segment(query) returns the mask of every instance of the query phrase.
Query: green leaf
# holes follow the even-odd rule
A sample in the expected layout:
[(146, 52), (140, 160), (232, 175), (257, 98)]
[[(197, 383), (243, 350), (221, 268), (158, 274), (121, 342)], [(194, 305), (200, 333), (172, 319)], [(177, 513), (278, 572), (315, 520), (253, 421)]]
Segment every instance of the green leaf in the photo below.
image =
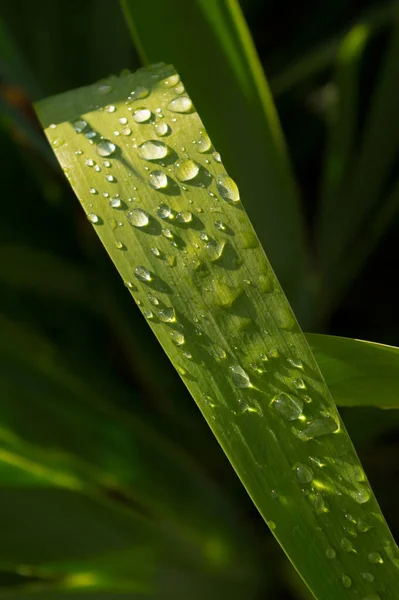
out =
[[(238, 189), (217, 160), (192, 140), (199, 141), (205, 130), (187, 95), (178, 94), (179, 78), (173, 68), (159, 65), (42, 101), (36, 108), (50, 142), (87, 215), (147, 321), (194, 398), (251, 497), (284, 550), (317, 599), (338, 600), (350, 584), (361, 599), (384, 592), (385, 600), (392, 600), (397, 578), (398, 551), (311, 351), (284, 296), (239, 199)], [(167, 123), (169, 135), (157, 137)], [(94, 170), (92, 160), (101, 168)]]
[(333, 396), (339, 406), (375, 406), (381, 408), (399, 408), (399, 348), (371, 342), (332, 336), (313, 334), (307, 334), (307, 339)]
[(334, 208), (337, 196), (340, 192), (351, 164), (356, 139), (359, 75), (361, 61), (365, 47), (370, 35), (370, 28), (363, 23), (352, 28), (343, 40), (338, 50), (335, 71), (335, 77), (333, 82), (335, 98), (327, 115), (328, 119), (327, 147), (321, 189), (320, 208), (320, 223), (317, 229), (321, 245), (325, 234), (324, 227), (328, 227), (331, 212)]
[(381, 32), (381, 29), (391, 25), (397, 11), (396, 2), (390, 1), (381, 6), (376, 6), (366, 9), (364, 14), (355, 25), (351, 26), (349, 31), (345, 30), (341, 34), (330, 39), (318, 46), (313, 48), (300, 57), (295, 56), (293, 60), (275, 70), (277, 72), (270, 79), (270, 86), (273, 93), (274, 97), (278, 96), (291, 90), (312, 77), (316, 77), (322, 72), (328, 70), (335, 61), (344, 41), (352, 30), (362, 29), (364, 27), (368, 30), (370, 35), (375, 35)]
[(322, 253), (324, 281), (323, 287), (325, 296), (333, 295), (340, 282), (340, 266), (344, 257), (352, 251), (353, 241), (366, 232), (374, 220), (374, 212), (389, 183), (389, 178), (399, 146), (399, 129), (396, 117), (397, 110), (395, 88), (399, 73), (399, 28), (396, 17), (394, 27), (372, 97), (370, 109), (359, 146), (354, 158), (353, 169), (343, 191), (336, 199), (333, 212), (329, 211), (328, 228), (324, 227)]
[(252, 218), (263, 222), (258, 234), (280, 279), (285, 291), (305, 320), (310, 315), (306, 301), (308, 294), (304, 281), (308, 263), (304, 224), (296, 187), (283, 136), (271, 95), (252, 40), (238, 3), (234, 0), (196, 0), (190, 3), (189, 11), (185, 0), (175, 0), (157, 3), (155, 20), (152, 4), (122, 0), (122, 6), (134, 40), (142, 57), (147, 63), (161, 60), (175, 65), (190, 90), (190, 95), (207, 125), (208, 130), (228, 169), (235, 179), (246, 199), (246, 208)]

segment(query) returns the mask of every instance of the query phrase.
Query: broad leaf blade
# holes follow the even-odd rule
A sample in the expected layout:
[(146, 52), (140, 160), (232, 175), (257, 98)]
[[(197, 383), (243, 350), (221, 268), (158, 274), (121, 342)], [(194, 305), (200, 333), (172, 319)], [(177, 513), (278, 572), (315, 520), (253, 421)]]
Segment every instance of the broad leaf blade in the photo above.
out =
[(278, 118), (264, 74), (238, 3), (234, 0), (195, 0), (188, 6), (185, 0), (157, 3), (157, 18), (153, 19), (153, 6), (147, 3), (122, 0), (122, 5), (135, 42), (146, 62), (163, 61), (174, 64), (189, 88), (191, 97), (207, 124), (207, 128), (229, 171), (234, 177), (247, 200), (246, 207), (251, 217), (262, 222), (258, 234), (287, 294), (304, 318), (308, 317), (306, 304), (302, 304), (308, 291), (304, 285), (308, 262), (305, 228), (293, 175)]
[[(157, 66), (40, 102), (38, 114), (59, 160), (92, 223), (140, 309), (190, 391), (253, 500), (303, 579), (318, 599), (331, 600), (341, 599), (348, 577), (360, 598), (381, 592), (381, 583), (394, 587), (397, 576), (396, 547), (313, 356), (267, 260), (238, 197), (238, 191), (220, 163), (192, 142), (204, 136), (204, 128), (187, 95), (176, 94), (174, 87), (178, 80), (173, 67)], [(155, 135), (165, 121), (170, 127), (170, 135), (162, 140)], [(82, 118), (88, 125), (82, 133), (73, 131), (80, 128)], [(360, 576), (364, 572), (372, 572), (373, 582)], [(111, 86), (106, 100), (102, 94), (105, 85)], [(104, 146), (111, 152), (104, 162)], [(91, 161), (95, 161), (101, 169), (94, 171)], [(393, 592), (386, 591), (387, 600), (393, 599)], [(347, 513), (354, 520), (348, 524)]]

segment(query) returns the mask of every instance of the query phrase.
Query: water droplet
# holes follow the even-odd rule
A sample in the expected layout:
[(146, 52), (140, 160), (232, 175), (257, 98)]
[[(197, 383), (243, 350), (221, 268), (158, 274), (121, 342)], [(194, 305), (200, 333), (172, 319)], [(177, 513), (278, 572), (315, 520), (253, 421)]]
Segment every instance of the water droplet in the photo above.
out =
[(94, 163), (93, 159), (88, 159), (85, 161), (85, 165), (89, 167), (93, 167), (95, 165), (95, 161)]
[(174, 236), (172, 232), (168, 229), (167, 228), (162, 230), (162, 235), (166, 238), (170, 240), (174, 238)]
[(172, 210), (169, 206), (164, 203), (160, 204), (157, 210), (157, 215), (162, 219), (167, 219), (173, 216)]
[(89, 131), (85, 133), (86, 138), (90, 140), (93, 140), (97, 135), (96, 131), (90, 130)]
[(383, 562), (383, 560), (381, 554), (377, 552), (373, 552), (368, 555), (368, 559), (370, 563), (377, 564), (382, 564)]
[(164, 82), (163, 82), (166, 87), (173, 87), (177, 85), (179, 83), (180, 79), (179, 75), (178, 74), (174, 74), (165, 79)]
[(224, 359), (228, 356), (227, 355), (223, 348), (219, 347), (220, 346), (215, 346), (212, 350), (212, 352), (213, 356), (217, 358)]
[(145, 98), (149, 96), (150, 92), (150, 90), (146, 87), (139, 85), (131, 92), (130, 96), (132, 100), (144, 99)]
[(225, 247), (225, 241), (219, 242), (215, 240), (212, 240), (206, 244), (206, 249), (208, 256), (211, 261), (215, 261), (219, 259), (222, 255)]
[(88, 219), (91, 223), (96, 224), (99, 222), (99, 218), (97, 214), (93, 213), (88, 213), (87, 216)]
[(289, 364), (295, 368), (299, 369), (303, 369), (303, 364), (301, 360), (300, 359), (292, 358), (288, 358), (287, 361)]
[(127, 218), (132, 225), (136, 227), (144, 227), (148, 225), (149, 223), (149, 217), (148, 213), (143, 210), (139, 208), (134, 209), (128, 213)]
[(125, 117), (121, 117), (120, 119), (119, 117), (119, 123), (122, 125), (126, 125), (128, 121), (129, 120)]
[(301, 378), (297, 378), (293, 380), (293, 384), (296, 389), (306, 389), (306, 385), (303, 379)]
[(155, 247), (151, 247), (151, 249), (150, 249), (152, 253), (153, 254), (158, 257), (160, 257), (162, 253), (161, 252), (159, 249), (160, 248)]
[(117, 181), (115, 177), (112, 175), (107, 175), (106, 174), (105, 179), (109, 182), (115, 183)]
[(344, 574), (343, 574), (341, 579), (342, 579), (343, 586), (346, 588), (350, 588), (352, 586), (352, 582), (351, 578), (348, 575)]
[(193, 216), (191, 212), (186, 210), (183, 210), (178, 213), (176, 217), (179, 222), (182, 223), (188, 223), (192, 221)]
[(167, 108), (171, 111), (177, 113), (190, 113), (193, 107), (191, 100), (186, 96), (180, 96), (175, 98), (170, 101)]
[(215, 225), (216, 229), (221, 230), (219, 231), (224, 231), (226, 229), (226, 225), (223, 222), (219, 221), (215, 221)]
[(151, 275), (149, 271), (149, 270), (142, 266), (139, 266), (134, 269), (134, 273), (137, 279), (141, 281), (151, 281), (152, 279)]
[(240, 197), (238, 188), (235, 182), (227, 175), (222, 175), (217, 178), (217, 187), (219, 192), (223, 199), (230, 202), (235, 203), (240, 201)]
[(138, 123), (144, 123), (150, 120), (151, 116), (151, 112), (148, 108), (140, 107), (142, 108), (137, 108), (133, 113), (133, 119)]
[(319, 493), (318, 493), (311, 495), (310, 499), (313, 506), (313, 510), (317, 513), (315, 514), (321, 514), (327, 512), (327, 510), (323, 496)]
[(108, 95), (112, 90), (112, 86), (108, 84), (102, 83), (98, 85), (96, 90), (98, 94), (103, 95)]
[(153, 317), (154, 316), (152, 311), (148, 309), (146, 309), (143, 311), (143, 315), (148, 319), (152, 319)]
[(126, 136), (130, 136), (132, 132), (130, 128), (128, 127), (127, 127), (122, 130), (122, 134)]
[(139, 156), (144, 159), (150, 161), (155, 160), (159, 160), (166, 157), (169, 152), (169, 148), (163, 142), (155, 140), (148, 140), (141, 144), (138, 149)]
[(185, 90), (185, 89), (182, 83), (180, 83), (175, 87), (174, 91), (177, 93), (175, 94), (182, 94)]
[(176, 162), (175, 165), (175, 174), (178, 180), (185, 182), (191, 180), (195, 178), (199, 172), (199, 167), (194, 161), (190, 159), (185, 160)]
[(331, 560), (335, 559), (336, 555), (336, 554), (335, 550), (331, 547), (330, 547), (328, 548), (327, 548), (325, 553), (327, 558), (330, 560)]
[(272, 405), (278, 413), (282, 417), (287, 420), (294, 420), (298, 419), (301, 415), (303, 411), (303, 403), (301, 399), (292, 396), (285, 393), (281, 393), (272, 400)]
[(149, 178), (150, 185), (155, 189), (162, 189), (166, 188), (168, 184), (168, 180), (167, 176), (163, 172), (159, 170), (155, 170), (150, 173)]
[(211, 147), (212, 146), (211, 141), (207, 133), (203, 132), (197, 143), (197, 148), (200, 153), (204, 153), (208, 151)]
[(88, 123), (84, 120), (82, 119), (77, 119), (73, 124), (73, 128), (76, 133), (81, 133), (88, 127)]
[(369, 491), (367, 488), (363, 488), (359, 490), (357, 490), (354, 494), (354, 498), (360, 505), (369, 501), (371, 496)]
[(342, 549), (346, 552), (350, 552), (354, 550), (352, 543), (348, 538), (344, 537), (343, 539), (342, 537), (340, 544)]
[(110, 113), (114, 113), (116, 111), (116, 107), (113, 105), (109, 105), (106, 109), (107, 112)]
[(120, 198), (118, 197), (114, 197), (109, 200), (109, 204), (111, 208), (115, 208), (117, 209), (121, 208), (122, 204), (122, 202)]
[(230, 369), (232, 373), (232, 378), (234, 385), (238, 388), (243, 388), (252, 387), (249, 377), (243, 368), (238, 365), (234, 366), (231, 366)]
[(115, 144), (113, 144), (110, 140), (106, 139), (102, 139), (104, 140), (99, 141), (96, 146), (96, 150), (99, 155), (103, 157), (107, 157), (111, 155), (115, 152), (116, 148)]
[(374, 575), (368, 572), (363, 572), (362, 574), (361, 572), (361, 577), (366, 581), (371, 583), (372, 582), (375, 580)]
[(267, 356), (270, 358), (275, 358), (275, 359), (279, 357), (279, 353), (277, 349), (271, 349), (267, 352)]
[(310, 483), (313, 479), (313, 473), (311, 469), (306, 465), (302, 463), (297, 463), (294, 467), (298, 481), (301, 483)]
[(155, 134), (160, 137), (162, 137), (168, 134), (169, 132), (169, 127), (167, 123), (163, 122), (160, 123), (156, 124), (155, 123), (154, 128)]
[(179, 332), (175, 331), (172, 331), (170, 335), (174, 343), (179, 346), (184, 344), (185, 342), (185, 338), (183, 334)]
[(168, 307), (159, 311), (159, 318), (162, 322), (169, 323), (176, 322), (176, 318), (175, 311), (173, 307)]
[(357, 521), (356, 527), (358, 532), (363, 533), (364, 533), (370, 530), (371, 528), (371, 527), (363, 518), (359, 518)]
[(221, 163), (222, 161), (220, 153), (219, 153), (215, 151), (215, 152), (212, 153), (212, 156), (215, 161), (216, 162)]
[(124, 245), (119, 241), (115, 241), (115, 247), (118, 249), (123, 249), (124, 247)]
[(322, 436), (330, 434), (336, 432), (339, 428), (339, 424), (334, 420), (332, 416), (326, 416), (326, 417), (312, 421), (309, 421), (306, 427), (302, 431), (298, 433), (298, 437), (304, 441), (307, 441), (313, 438)]
[(90, 194), (95, 195), (99, 194), (98, 193), (97, 189), (95, 188), (89, 188), (89, 190)]

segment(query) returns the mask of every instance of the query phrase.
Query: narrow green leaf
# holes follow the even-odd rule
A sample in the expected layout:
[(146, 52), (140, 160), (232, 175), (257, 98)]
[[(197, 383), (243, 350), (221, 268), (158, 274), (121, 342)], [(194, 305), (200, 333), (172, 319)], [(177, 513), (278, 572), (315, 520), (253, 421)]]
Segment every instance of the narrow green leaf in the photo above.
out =
[[(397, 549), (314, 358), (275, 277), (239, 199), (238, 189), (219, 162), (195, 144), (205, 130), (188, 97), (175, 91), (179, 81), (174, 68), (161, 65), (41, 101), (37, 109), (48, 139), (86, 212), (137, 304), (197, 403), (261, 514), (316, 598), (330, 600), (341, 598), (349, 582), (360, 599), (378, 593), (387, 585), (384, 600), (392, 600), (397, 578)], [(166, 123), (170, 129), (168, 137), (156, 137)], [(104, 85), (110, 86), (104, 99)], [(101, 168), (95, 172), (92, 160)]]
[(333, 81), (335, 99), (327, 115), (328, 121), (327, 143), (324, 170), (322, 177), (319, 209), (320, 213), (318, 230), (319, 242), (322, 245), (326, 227), (330, 218), (330, 212), (334, 209), (337, 196), (341, 191), (342, 186), (353, 158), (358, 117), (358, 92), (360, 64), (364, 49), (370, 35), (370, 28), (362, 24), (354, 26), (343, 40), (337, 53), (337, 59), (335, 69), (335, 77)]
[(324, 229), (322, 253), (325, 295), (332, 294), (340, 279), (340, 265), (344, 256), (351, 252), (353, 243), (371, 223), (374, 217), (373, 213), (384, 192), (384, 186), (388, 185), (388, 178), (399, 147), (399, 133), (395, 87), (399, 74), (399, 27), (396, 15), (395, 24), (373, 95), (370, 109), (351, 177), (342, 193), (336, 199), (334, 210), (329, 216), (329, 227)]
[(339, 406), (375, 406), (381, 408), (399, 408), (399, 348), (371, 342), (332, 336), (313, 334), (307, 334), (307, 339), (330, 390)]
[(157, 19), (152, 18), (154, 7), (147, 3), (122, 0), (122, 5), (134, 40), (145, 62), (163, 61), (174, 64), (190, 89), (190, 94), (207, 125), (208, 130), (229, 171), (236, 179), (242, 193), (247, 198), (246, 207), (251, 217), (262, 223), (258, 234), (280, 279), (284, 289), (305, 320), (308, 315), (305, 300), (308, 291), (304, 285), (308, 261), (304, 221), (302, 217), (297, 191), (283, 136), (268, 85), (237, 0), (196, 0), (190, 3), (189, 10), (185, 0), (174, 0), (156, 3)]
[(270, 86), (273, 93), (274, 97), (278, 96), (291, 90), (296, 86), (330, 68), (336, 60), (339, 51), (345, 38), (349, 35), (351, 30), (364, 27), (373, 35), (381, 31), (382, 28), (390, 26), (397, 10), (396, 3), (391, 1), (384, 5), (367, 9), (365, 13), (359, 20), (349, 31), (346, 30), (339, 35), (332, 38), (298, 58), (297, 55), (292, 61), (277, 70), (275, 75), (271, 76), (270, 81)]

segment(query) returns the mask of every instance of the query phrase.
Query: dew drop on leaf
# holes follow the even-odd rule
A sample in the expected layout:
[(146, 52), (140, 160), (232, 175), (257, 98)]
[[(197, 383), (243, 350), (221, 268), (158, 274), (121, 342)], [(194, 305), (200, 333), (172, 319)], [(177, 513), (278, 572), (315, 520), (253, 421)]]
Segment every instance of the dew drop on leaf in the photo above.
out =
[(377, 564), (382, 564), (383, 562), (383, 560), (380, 553), (376, 552), (375, 552), (368, 554), (368, 559), (370, 563)]
[(233, 383), (237, 388), (246, 388), (252, 385), (248, 375), (243, 368), (238, 365), (235, 366), (231, 366), (230, 369), (232, 373), (232, 377)]
[(127, 218), (130, 223), (134, 226), (139, 228), (146, 227), (149, 223), (149, 216), (144, 209), (136, 208), (128, 213)]
[(301, 483), (309, 483), (312, 481), (313, 477), (313, 473), (311, 469), (306, 465), (302, 463), (297, 463), (294, 467), (298, 481)]
[(159, 318), (162, 322), (169, 323), (176, 322), (176, 318), (175, 311), (173, 307), (168, 307), (161, 309), (159, 312)]
[(99, 218), (97, 214), (93, 213), (88, 213), (87, 216), (88, 220), (92, 223), (95, 224), (99, 223)]
[(222, 198), (229, 202), (236, 203), (240, 201), (240, 197), (238, 188), (235, 182), (227, 175), (220, 175), (217, 179), (217, 187), (220, 194)]
[(139, 146), (138, 151), (140, 157), (146, 160), (150, 161), (155, 160), (159, 160), (167, 156), (169, 152), (169, 148), (163, 142), (155, 140), (149, 140), (144, 142)]
[(330, 560), (331, 560), (335, 559), (336, 555), (336, 554), (335, 550), (331, 547), (330, 547), (328, 548), (327, 548), (325, 553), (327, 558)]
[(180, 96), (175, 98), (170, 101), (167, 107), (170, 111), (177, 113), (188, 113), (192, 111), (193, 107), (191, 100), (186, 96)]
[(156, 124), (155, 123), (154, 128), (155, 133), (158, 137), (162, 137), (168, 134), (169, 132), (169, 127), (167, 123), (163, 122), (160, 123)]
[(166, 174), (159, 170), (156, 170), (151, 172), (149, 176), (149, 181), (152, 188), (157, 189), (157, 190), (166, 188), (168, 184), (168, 179), (166, 175)]
[(88, 123), (85, 120), (81, 119), (77, 119), (73, 124), (73, 128), (76, 133), (81, 133), (88, 127)]
[(172, 331), (170, 335), (174, 343), (179, 346), (184, 344), (185, 342), (185, 338), (183, 334), (179, 332), (175, 331)]
[(142, 266), (139, 266), (134, 269), (134, 273), (137, 279), (141, 281), (151, 281), (152, 279), (151, 275), (148, 269)]
[(115, 144), (113, 144), (110, 140), (104, 139), (103, 139), (96, 144), (96, 148), (97, 154), (102, 157), (107, 157), (111, 155), (115, 152), (116, 148)]
[(133, 113), (133, 118), (136, 123), (144, 123), (150, 120), (152, 115), (150, 110), (144, 107), (140, 107), (142, 108), (137, 108)]
[(273, 407), (279, 415), (285, 419), (290, 421), (298, 419), (301, 415), (303, 411), (303, 403), (300, 398), (294, 397), (288, 394), (283, 392), (274, 398), (272, 402)]
[(177, 214), (176, 219), (181, 223), (187, 223), (191, 222), (193, 217), (191, 212), (186, 210), (182, 210), (184, 211), (181, 211)]
[(186, 160), (175, 162), (175, 175), (179, 181), (185, 182), (189, 181), (193, 179), (198, 175), (199, 171), (199, 167), (193, 160), (189, 159), (184, 159)]

